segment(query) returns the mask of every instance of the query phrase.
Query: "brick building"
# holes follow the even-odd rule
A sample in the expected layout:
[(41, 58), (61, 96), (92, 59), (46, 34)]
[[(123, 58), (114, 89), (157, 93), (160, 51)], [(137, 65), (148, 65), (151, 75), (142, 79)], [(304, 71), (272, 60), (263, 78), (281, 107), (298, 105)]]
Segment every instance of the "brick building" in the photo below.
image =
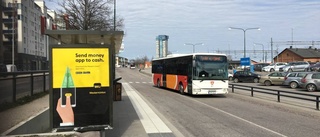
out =
[(290, 48), (287, 48), (282, 51), (278, 56), (276, 56), (273, 58), (274, 62), (288, 62), (299, 61), (316, 62), (320, 62), (320, 50), (311, 46), (308, 48), (293, 48), (291, 45)]

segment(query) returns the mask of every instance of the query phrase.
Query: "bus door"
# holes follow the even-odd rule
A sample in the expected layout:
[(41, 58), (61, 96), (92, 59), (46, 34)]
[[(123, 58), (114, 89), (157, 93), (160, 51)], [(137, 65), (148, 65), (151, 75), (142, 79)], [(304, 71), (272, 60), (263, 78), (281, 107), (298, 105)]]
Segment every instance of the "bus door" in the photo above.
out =
[(187, 69), (187, 85), (188, 93), (191, 94), (192, 92), (192, 86), (193, 72), (193, 67), (191, 63), (189, 63), (187, 67), (188, 71)]
[[(166, 76), (167, 70), (166, 69), (166, 65), (163, 65), (164, 68), (162, 72), (162, 82), (163, 86), (162, 84), (163, 87), (167, 87), (166, 84)], [(165, 63), (164, 62), (164, 64), (165, 64)]]

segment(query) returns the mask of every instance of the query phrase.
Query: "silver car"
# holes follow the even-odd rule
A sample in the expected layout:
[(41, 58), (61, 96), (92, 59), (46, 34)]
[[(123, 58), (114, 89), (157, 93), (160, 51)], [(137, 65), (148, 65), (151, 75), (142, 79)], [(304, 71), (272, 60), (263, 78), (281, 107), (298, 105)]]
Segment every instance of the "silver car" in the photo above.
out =
[(302, 88), (306, 89), (311, 92), (313, 91), (320, 90), (320, 72), (317, 72), (313, 73), (309, 73), (304, 76), (301, 80), (301, 84), (300, 84)]
[(307, 74), (311, 72), (291, 72), (287, 74), (284, 79), (285, 80), (282, 85), (289, 86), (292, 88), (296, 88), (300, 87), (301, 81), (301, 79)]
[(308, 68), (310, 64), (308, 62), (304, 61), (299, 61), (295, 62), (290, 62), (286, 65), (283, 67), (279, 68), (279, 71), (282, 72), (286, 72), (301, 71), (308, 71)]
[(288, 63), (282, 62), (275, 62), (277, 63), (273, 63), (269, 65), (262, 68), (262, 71), (267, 72), (279, 71), (279, 68), (283, 67)]

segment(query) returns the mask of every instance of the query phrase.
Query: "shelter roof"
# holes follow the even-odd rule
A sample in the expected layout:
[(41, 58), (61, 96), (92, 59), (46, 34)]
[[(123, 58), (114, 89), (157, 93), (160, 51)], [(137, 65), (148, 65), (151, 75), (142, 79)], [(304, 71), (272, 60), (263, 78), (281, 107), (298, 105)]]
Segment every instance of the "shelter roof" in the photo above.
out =
[(118, 54), (121, 46), (124, 33), (123, 31), (104, 31), (84, 30), (46, 30), (45, 34), (54, 39), (53, 44), (58, 44), (56, 43), (60, 42), (64, 44), (111, 44), (112, 46), (112, 42), (114, 39), (115, 45), (115, 53)]

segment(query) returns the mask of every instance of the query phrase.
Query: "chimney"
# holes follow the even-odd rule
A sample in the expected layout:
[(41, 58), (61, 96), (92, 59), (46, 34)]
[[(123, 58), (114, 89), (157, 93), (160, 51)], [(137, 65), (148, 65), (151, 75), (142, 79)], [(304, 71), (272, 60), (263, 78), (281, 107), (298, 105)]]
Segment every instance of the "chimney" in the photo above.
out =
[(309, 46), (309, 49), (312, 49), (312, 46)]
[(292, 49), (292, 46), (290, 46), (290, 49)]

